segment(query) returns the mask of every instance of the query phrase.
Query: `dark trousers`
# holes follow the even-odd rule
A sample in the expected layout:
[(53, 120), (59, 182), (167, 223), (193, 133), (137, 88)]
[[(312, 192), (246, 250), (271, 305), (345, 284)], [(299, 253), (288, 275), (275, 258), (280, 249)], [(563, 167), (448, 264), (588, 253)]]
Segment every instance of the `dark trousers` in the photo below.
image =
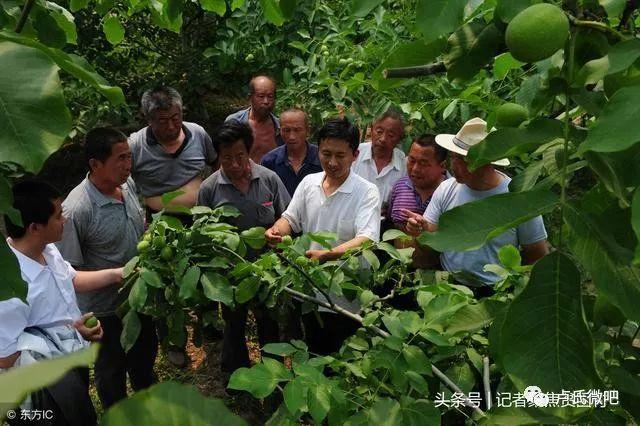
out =
[[(234, 309), (230, 309), (226, 305), (222, 305), (222, 313), (225, 323), (223, 337), (223, 345), (221, 357), (221, 370), (227, 372), (232, 372), (241, 367), (249, 367), (250, 363), (245, 334), (248, 310), (246, 306), (242, 305), (238, 306)], [(279, 331), (278, 322), (270, 316), (268, 310), (264, 308), (251, 308), (257, 324), (258, 338), (261, 347), (268, 343), (279, 342)]]
[(122, 321), (115, 315), (98, 317), (101, 323), (104, 332), (98, 357), (95, 366), (95, 382), (99, 397), (105, 409), (122, 399), (127, 398), (126, 383), (126, 375), (129, 374), (132, 388), (136, 391), (149, 387), (157, 381), (153, 369), (157, 353), (158, 342), (153, 321), (150, 316), (140, 315), (141, 329), (139, 337), (133, 347), (126, 354), (120, 343), (120, 337), (122, 330)]
[(316, 312), (322, 322), (319, 322), (316, 313), (310, 313), (302, 316), (302, 321), (304, 326), (306, 341), (310, 352), (321, 355), (328, 355), (338, 351), (346, 339), (355, 333), (355, 332), (362, 324), (339, 314), (324, 312)]

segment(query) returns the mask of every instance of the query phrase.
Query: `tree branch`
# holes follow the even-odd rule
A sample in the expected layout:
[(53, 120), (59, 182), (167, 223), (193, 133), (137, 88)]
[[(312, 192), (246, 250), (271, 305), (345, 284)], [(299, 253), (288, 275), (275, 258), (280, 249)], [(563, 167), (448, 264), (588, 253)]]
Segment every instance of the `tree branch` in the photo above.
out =
[(443, 62), (437, 62), (435, 63), (411, 67), (383, 69), (382, 73), (385, 78), (405, 78), (423, 76), (437, 74), (446, 72), (446, 68)]
[(20, 33), (22, 30), (24, 26), (32, 8), (35, 2), (35, 0), (27, 0), (25, 4), (20, 17), (19, 20), (16, 25), (15, 30), (16, 33)]
[(310, 283), (312, 287), (318, 291), (324, 296), (328, 303), (328, 307), (332, 309), (335, 307), (335, 304), (329, 296), (327, 292), (326, 292), (316, 284), (314, 280), (308, 275), (308, 273), (298, 266), (298, 265), (291, 261), (280, 252), (276, 252), (276, 255), (282, 260), (287, 263), (303, 275), (304, 278)]
[(614, 36), (620, 40), (625, 40), (629, 39), (629, 37), (601, 22), (593, 21), (588, 21), (580, 20), (571, 15), (567, 15), (569, 20), (571, 24), (577, 27), (581, 27), (593, 29), (601, 32), (610, 34)]
[(492, 406), (492, 398), (490, 384), (490, 379), (489, 358), (487, 357), (483, 357), (483, 380), (486, 405), (487, 410), (490, 410)]

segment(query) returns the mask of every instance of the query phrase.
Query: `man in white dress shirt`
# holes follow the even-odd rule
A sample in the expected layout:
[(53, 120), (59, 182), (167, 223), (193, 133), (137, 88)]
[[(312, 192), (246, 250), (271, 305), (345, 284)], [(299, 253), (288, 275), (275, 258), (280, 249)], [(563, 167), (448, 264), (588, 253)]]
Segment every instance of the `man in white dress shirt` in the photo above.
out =
[(394, 109), (390, 108), (373, 122), (371, 136), (371, 142), (366, 142), (359, 145), (359, 155), (351, 167), (354, 172), (377, 186), (379, 190), (382, 209), (382, 216), (386, 215), (386, 205), (393, 186), (397, 180), (406, 175), (406, 164), (404, 152), (397, 147), (404, 135), (404, 124), (402, 114)]

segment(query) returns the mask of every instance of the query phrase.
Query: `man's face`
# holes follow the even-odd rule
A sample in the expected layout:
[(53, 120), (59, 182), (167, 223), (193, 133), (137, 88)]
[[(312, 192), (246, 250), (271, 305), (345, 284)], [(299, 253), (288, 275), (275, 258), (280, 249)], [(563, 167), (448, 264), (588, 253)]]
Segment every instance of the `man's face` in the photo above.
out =
[(320, 141), (319, 150), (319, 159), (322, 167), (327, 176), (333, 179), (339, 180), (344, 179), (349, 175), (351, 165), (355, 160), (358, 154), (353, 152), (347, 141), (340, 139), (329, 138)]
[(148, 122), (156, 138), (160, 143), (173, 141), (179, 137), (182, 126), (182, 109), (179, 105), (174, 105), (170, 108), (165, 110), (157, 110), (152, 114), (153, 116)]
[(61, 205), (63, 200), (60, 198), (52, 200), (54, 207), (54, 212), (49, 218), (46, 224), (32, 224), (37, 227), (45, 243), (53, 243), (61, 240), (62, 239), (64, 223), (67, 221), (62, 214), (62, 209)]
[(427, 188), (438, 184), (444, 171), (443, 164), (436, 159), (435, 150), (432, 146), (423, 147), (417, 144), (413, 143), (407, 156), (407, 172), (414, 186), (418, 188)]
[(220, 166), (222, 170), (229, 179), (235, 180), (240, 179), (246, 176), (250, 173), (250, 169), (249, 154), (243, 141), (240, 139), (227, 147), (221, 147), (219, 155), (220, 161)]
[(115, 144), (111, 148), (111, 154), (104, 162), (94, 159), (91, 162), (91, 174), (99, 179), (110, 183), (114, 185), (121, 185), (125, 183), (130, 174), (132, 164), (131, 160), (132, 156), (129, 146), (126, 140)]
[(275, 86), (271, 81), (265, 78), (259, 78), (254, 81), (254, 91), (250, 96), (251, 107), (256, 114), (263, 116), (271, 113), (275, 105)]
[(380, 120), (374, 123), (372, 131), (372, 149), (375, 155), (387, 155), (392, 152), (392, 151), (402, 138), (403, 132), (402, 123), (399, 121), (389, 117), (382, 120)]
[(453, 152), (449, 152), (450, 165), (450, 169), (456, 179), (460, 183), (464, 184), (469, 183), (472, 177), (472, 173), (469, 170), (464, 156)]
[(305, 144), (308, 137), (308, 127), (305, 121), (304, 113), (300, 112), (286, 112), (280, 116), (281, 136), (288, 147), (297, 147)]

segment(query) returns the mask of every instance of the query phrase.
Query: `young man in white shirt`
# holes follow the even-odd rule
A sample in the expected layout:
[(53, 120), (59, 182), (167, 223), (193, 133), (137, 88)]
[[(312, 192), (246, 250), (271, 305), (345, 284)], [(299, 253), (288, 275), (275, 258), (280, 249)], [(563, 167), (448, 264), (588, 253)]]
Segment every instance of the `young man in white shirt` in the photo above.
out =
[[(22, 276), (28, 288), (26, 303), (16, 298), (0, 301), (0, 370), (27, 364), (29, 360), (52, 357), (82, 349), (88, 345), (87, 341), (101, 340), (103, 333), (100, 322), (90, 329), (83, 324), (93, 313), (80, 314), (74, 290), (78, 292), (95, 290), (122, 281), (122, 268), (108, 269), (97, 271), (76, 271), (62, 257), (54, 243), (62, 237), (64, 219), (61, 206), (62, 196), (57, 190), (43, 182), (28, 181), (16, 184), (13, 188), (13, 207), (21, 213), (22, 226), (14, 225), (6, 215), (5, 222), (8, 235), (7, 243), (18, 260)], [(68, 392), (73, 394), (73, 399), (67, 401), (66, 388), (54, 385), (47, 388), (48, 401), (54, 400), (54, 412), (65, 416), (70, 424), (74, 424), (73, 418), (84, 415), (95, 416), (88, 393), (88, 373), (73, 369), (58, 383), (68, 383), (83, 391)], [(27, 336), (31, 330), (37, 330), (31, 336), (46, 335), (48, 340), (58, 343), (56, 351), (40, 352), (29, 345), (35, 338)], [(53, 409), (49, 406), (33, 406), (34, 409)], [(85, 418), (86, 424), (91, 424), (91, 417)], [(30, 352), (23, 357), (25, 351)]]
[[(319, 158), (324, 171), (306, 176), (299, 185), (290, 204), (279, 220), (264, 233), (269, 244), (276, 244), (281, 241), (283, 236), (296, 232), (307, 233), (325, 231), (336, 233), (337, 239), (331, 249), (325, 249), (314, 242), (306, 253), (307, 257), (322, 262), (338, 259), (348, 250), (358, 247), (367, 241), (378, 241), (380, 229), (379, 193), (377, 187), (352, 171), (351, 166), (358, 154), (359, 133), (357, 128), (346, 119), (329, 119), (318, 133)], [(322, 312), (324, 327), (320, 327), (312, 314), (305, 322), (305, 329), (310, 350), (319, 353), (329, 353), (338, 350), (343, 340), (355, 331), (358, 325), (342, 318), (336, 318), (335, 314)]]

